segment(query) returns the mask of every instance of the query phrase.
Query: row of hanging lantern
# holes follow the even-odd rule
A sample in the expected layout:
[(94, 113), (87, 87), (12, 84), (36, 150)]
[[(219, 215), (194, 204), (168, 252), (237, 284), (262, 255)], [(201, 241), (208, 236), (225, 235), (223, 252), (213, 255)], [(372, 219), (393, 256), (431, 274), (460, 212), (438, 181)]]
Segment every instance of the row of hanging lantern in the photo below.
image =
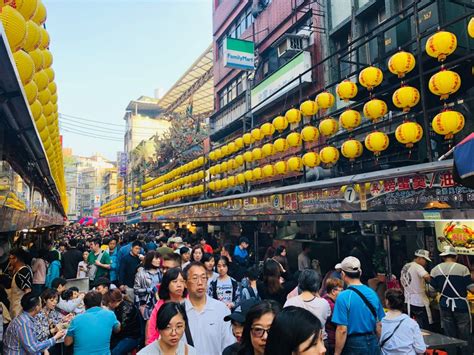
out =
[(171, 201), (185, 197), (200, 195), (204, 192), (204, 185), (202, 184), (198, 185), (192, 187), (186, 188), (171, 192), (165, 193), (165, 194), (155, 198), (141, 201), (141, 207), (148, 207)]
[(52, 68), (53, 56), (49, 50), (50, 38), (49, 34), (43, 26), (46, 20), (47, 14), (44, 4), (39, 0), (5, 0), (0, 3), (0, 16), (19, 76), (28, 103), (38, 132), (44, 148), (50, 168), (51, 174), (56, 184), (64, 208), (67, 209), (67, 201), (62, 152), (59, 133), (57, 97), (57, 87), (54, 81), (55, 74)]
[(108, 216), (120, 214), (124, 212), (125, 212), (126, 206), (125, 195), (121, 195), (117, 197), (106, 203), (101, 206), (99, 210), (101, 216)]

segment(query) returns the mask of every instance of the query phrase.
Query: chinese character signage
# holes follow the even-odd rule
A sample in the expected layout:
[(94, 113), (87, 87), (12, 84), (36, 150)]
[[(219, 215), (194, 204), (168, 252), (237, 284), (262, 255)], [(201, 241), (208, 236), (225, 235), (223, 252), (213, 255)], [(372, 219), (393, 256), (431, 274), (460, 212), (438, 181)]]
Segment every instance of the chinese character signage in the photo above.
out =
[(453, 220), (454, 221), (435, 221), (435, 228), (438, 250), (442, 251), (445, 246), (453, 246), (458, 254), (469, 255), (474, 255), (474, 221), (468, 220), (457, 221)]
[(121, 177), (125, 177), (127, 173), (127, 154), (124, 152), (118, 152), (117, 154), (117, 158), (118, 172)]

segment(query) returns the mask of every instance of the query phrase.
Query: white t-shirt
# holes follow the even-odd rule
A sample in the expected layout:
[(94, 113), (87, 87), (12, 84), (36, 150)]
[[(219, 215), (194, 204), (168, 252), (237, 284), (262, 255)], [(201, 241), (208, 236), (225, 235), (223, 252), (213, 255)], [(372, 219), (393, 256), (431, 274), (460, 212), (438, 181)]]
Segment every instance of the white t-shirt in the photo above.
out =
[(331, 309), (329, 303), (324, 299), (320, 297), (316, 297), (310, 301), (305, 301), (299, 296), (288, 299), (284, 305), (284, 307), (293, 306), (299, 307), (307, 310), (318, 318), (322, 324), (323, 334), (323, 339), (327, 339), (327, 334), (325, 330), (325, 325), (327, 320), (331, 315)]
[[(147, 346), (140, 350), (137, 354), (140, 355), (159, 355), (163, 354), (163, 352), (160, 347), (159, 344), (158, 339)], [(185, 355), (185, 349), (186, 343), (185, 343), (182, 338), (178, 346), (176, 353), (176, 355)], [(189, 345), (187, 345), (188, 349), (188, 355), (197, 355), (195, 348)]]
[(226, 304), (232, 303), (233, 293), (232, 281), (230, 277), (229, 277), (224, 280), (218, 279), (217, 278), (216, 289), (217, 299), (222, 302)]
[(414, 306), (423, 307), (427, 304), (429, 304), (429, 300), (426, 294), (425, 281), (423, 277), (429, 273), (419, 264), (415, 262), (411, 262), (406, 264), (403, 268), (401, 272), (401, 278), (400, 280), (404, 288), (405, 298), (405, 303), (409, 303)]

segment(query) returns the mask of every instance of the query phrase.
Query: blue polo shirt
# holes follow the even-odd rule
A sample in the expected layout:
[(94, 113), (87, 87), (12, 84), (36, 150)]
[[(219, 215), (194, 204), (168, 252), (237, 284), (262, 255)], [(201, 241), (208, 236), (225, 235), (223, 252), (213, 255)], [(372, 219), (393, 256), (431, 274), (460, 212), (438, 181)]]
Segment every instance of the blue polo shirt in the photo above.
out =
[(376, 320), (370, 310), (358, 294), (353, 291), (349, 290), (342, 291), (336, 298), (335, 306), (332, 317), (332, 322), (338, 325), (342, 325), (347, 326), (348, 334), (374, 332), (376, 323), (381, 321), (385, 314), (381, 303), (377, 295), (372, 289), (365, 285), (351, 285), (361, 292), (375, 308), (377, 316)]
[(76, 316), (71, 322), (70, 326), (66, 335), (74, 338), (74, 355), (87, 355), (91, 354), (98, 355), (110, 355), (110, 341), (112, 332), (114, 328), (120, 325), (115, 315), (112, 311), (106, 310), (99, 307), (94, 307), (89, 309), (84, 313)]

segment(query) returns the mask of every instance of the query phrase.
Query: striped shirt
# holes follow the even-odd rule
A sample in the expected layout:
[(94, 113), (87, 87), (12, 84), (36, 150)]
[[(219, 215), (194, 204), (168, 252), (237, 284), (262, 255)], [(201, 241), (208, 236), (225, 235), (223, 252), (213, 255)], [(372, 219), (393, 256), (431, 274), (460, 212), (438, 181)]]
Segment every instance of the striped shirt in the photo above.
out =
[(36, 355), (56, 344), (56, 341), (53, 337), (42, 342), (39, 342), (34, 335), (34, 321), (32, 316), (28, 312), (23, 312), (11, 322), (6, 331), (4, 339), (4, 355), (29, 355), (33, 354)]

